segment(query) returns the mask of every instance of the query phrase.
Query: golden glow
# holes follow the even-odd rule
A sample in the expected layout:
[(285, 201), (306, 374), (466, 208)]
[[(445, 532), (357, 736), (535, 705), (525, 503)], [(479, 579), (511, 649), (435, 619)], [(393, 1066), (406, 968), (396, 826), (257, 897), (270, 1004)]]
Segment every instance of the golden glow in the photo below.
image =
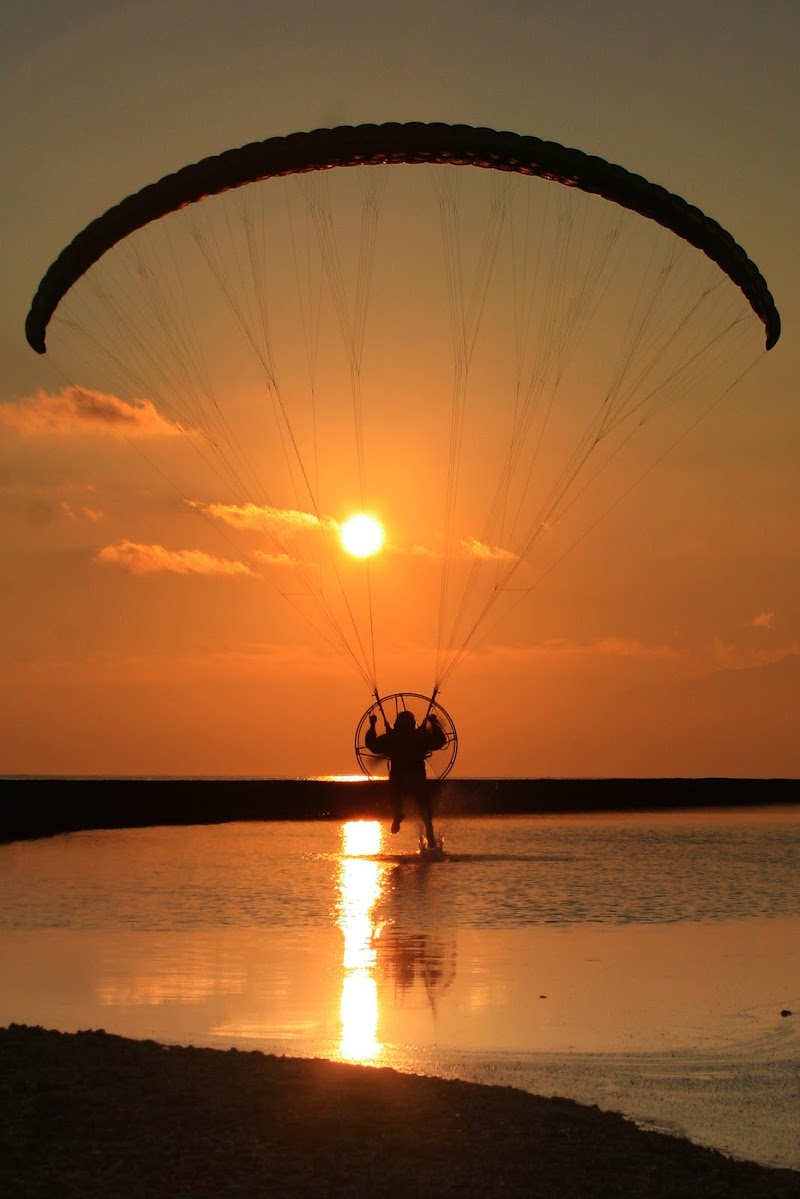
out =
[(344, 824), (342, 833), (343, 853), (349, 857), (355, 857), (378, 854), (382, 839), (382, 829), (380, 823), (376, 821), (352, 821)]
[(345, 550), (354, 557), (365, 558), (374, 555), (382, 546), (384, 542), (384, 530), (380, 523), (371, 516), (360, 514), (351, 518), (342, 525), (340, 531), (341, 542)]
[(353, 1061), (373, 1061), (379, 1057), (383, 1048), (378, 1039), (379, 1006), (376, 980), (374, 974), (376, 959), (375, 943), (380, 931), (374, 922), (374, 908), (383, 890), (388, 867), (384, 864), (359, 855), (375, 854), (380, 850), (383, 832), (377, 821), (351, 821), (342, 826), (342, 858), (339, 871), (338, 925), (344, 937), (342, 993), (340, 1007), (341, 1033), (339, 1052), (342, 1059)]
[(374, 1061), (379, 1055), (383, 1047), (377, 1040), (378, 1008), (377, 982), (368, 970), (356, 970), (344, 976), (340, 1010), (342, 1031), (339, 1047), (340, 1057), (350, 1061)]
[(360, 783), (368, 781), (364, 774), (328, 774), (326, 775), (316, 775), (308, 777), (310, 782), (337, 782)]

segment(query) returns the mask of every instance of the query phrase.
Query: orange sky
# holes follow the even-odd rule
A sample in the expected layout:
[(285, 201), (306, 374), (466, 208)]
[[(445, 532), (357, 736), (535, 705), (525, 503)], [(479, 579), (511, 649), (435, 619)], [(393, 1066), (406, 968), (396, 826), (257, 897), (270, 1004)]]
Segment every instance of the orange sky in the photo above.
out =
[[(2, 99), (21, 121), (5, 133), (4, 160), (15, 164), (7, 218), (6, 286), (0, 304), (0, 485), (2, 533), (2, 773), (317, 774), (351, 772), (353, 727), (370, 700), (370, 683), (304, 620), (310, 577), (278, 559), (311, 562), (310, 537), (328, 537), (359, 502), (349, 374), (333, 311), (323, 311), (316, 382), (322, 413), (315, 443), (306, 413), (291, 410), (306, 466), (317, 451), (324, 532), (309, 534), (285, 513), (306, 511), (253, 404), (260, 373), (222, 329), (221, 316), (203, 311), (196, 326), (234, 425), (267, 481), (259, 534), (247, 528), (246, 512), (208, 508), (235, 500), (189, 452), (165, 408), (91, 356), (78, 367), (68, 336), (54, 328), (48, 359), (38, 359), (23, 341), (22, 322), (40, 274), (73, 234), (121, 196), (198, 157), (255, 139), (326, 123), (395, 119), (469, 121), (551, 137), (620, 162), (686, 196), (729, 228), (764, 271), (784, 319), (784, 337), (769, 357), (759, 353), (759, 323), (741, 361), (729, 353), (681, 416), (645, 434), (541, 549), (513, 578), (526, 587), (566, 549), (570, 554), (511, 613), (487, 621), (443, 689), (442, 700), (458, 724), (462, 775), (797, 775), (800, 758), (796, 730), (799, 655), (795, 240), (792, 221), (797, 165), (782, 152), (798, 97), (790, 47), (799, 34), (795, 10), (774, 4), (772, 21), (754, 23), (748, 4), (732, 4), (721, 31), (712, 5), (699, 5), (689, 31), (657, 7), (607, 4), (601, 17), (563, 11), (563, 28), (536, 6), (441, 5), (435, 17), (447, 65), (419, 56), (415, 22), (431, 19), (412, 5), (403, 30), (379, 6), (345, 5), (335, 28), (303, 22), (304, 7), (234, 5), (232, 20), (201, 4), (187, 28), (183, 5), (95, 8), (87, 2), (42, 35), (20, 19), (9, 43)], [(443, 291), (438, 223), (401, 177), (388, 188), (379, 227), (362, 371), (366, 495), (386, 523), (389, 547), (369, 568), (379, 688), (424, 691), (433, 686), (453, 363)], [(501, 247), (470, 372), (450, 605), (476, 549), (506, 443), (499, 432), (513, 401), (507, 295), (513, 255)], [(303, 354), (288, 256), (271, 275), (271, 312), (286, 398), (300, 396)], [(548, 422), (546, 449), (557, 460), (610, 351), (604, 326), (565, 377), (558, 417)], [(753, 371), (582, 541), (582, 534), (750, 361)], [(357, 626), (369, 644), (365, 567), (337, 558)], [(465, 278), (474, 272), (482, 225), (465, 199)], [(618, 316), (633, 287), (622, 268), (617, 301), (602, 293), (603, 312)], [(264, 530), (281, 520), (281, 547)], [(113, 77), (114, 103), (100, 101)], [(486, 596), (496, 567), (484, 566)]]

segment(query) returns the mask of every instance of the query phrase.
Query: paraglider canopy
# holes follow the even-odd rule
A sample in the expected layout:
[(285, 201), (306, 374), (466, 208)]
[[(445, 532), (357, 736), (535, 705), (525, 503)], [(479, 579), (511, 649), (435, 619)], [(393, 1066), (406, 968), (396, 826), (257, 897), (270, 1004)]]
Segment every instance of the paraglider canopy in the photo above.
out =
[(780, 317), (762, 274), (730, 234), (686, 200), (611, 162), (535, 137), (464, 125), (391, 123), (315, 130), (243, 146), (185, 167), (121, 201), (79, 233), (47, 270), (30, 307), (25, 330), (32, 349), (54, 357), (67, 385), (150, 405), (196, 451), (205, 473), (180, 461), (172, 440), (148, 443), (147, 455), (178, 488), (180, 506), (219, 528), (240, 557), (238, 578), (264, 578), (331, 647), (348, 658), (372, 694), (379, 695), (378, 674), (429, 671), (427, 693), (435, 696), (466, 653), (476, 648), (755, 361), (762, 326), (767, 350), (780, 336)]
[(146, 224), (207, 197), (257, 181), (335, 167), (423, 163), (473, 166), (535, 176), (599, 195), (655, 221), (706, 253), (741, 289), (766, 329), (766, 349), (774, 347), (780, 335), (780, 318), (762, 275), (729, 233), (700, 210), (660, 186), (603, 159), (539, 138), (462, 125), (412, 123), (348, 126), (272, 138), (204, 159), (164, 178), (122, 201), (84, 229), (50, 267), (37, 290), (26, 323), (26, 337), (37, 353), (44, 353), (47, 324), (61, 299), (82, 274), (112, 246)]

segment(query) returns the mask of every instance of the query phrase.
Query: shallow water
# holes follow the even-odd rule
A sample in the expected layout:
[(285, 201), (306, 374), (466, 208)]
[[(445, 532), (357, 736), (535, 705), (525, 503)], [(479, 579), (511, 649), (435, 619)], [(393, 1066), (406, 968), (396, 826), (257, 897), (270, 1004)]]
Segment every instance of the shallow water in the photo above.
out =
[(413, 827), (390, 839), (377, 823), (250, 824), (94, 832), (0, 847), (0, 945), (7, 967), (0, 988), (0, 1023), (26, 1022), (69, 1030), (94, 1026), (131, 1036), (347, 1060), (513, 1085), (599, 1104), (748, 1158), (800, 1168), (800, 1138), (797, 1133), (800, 996), (800, 895), (794, 879), (800, 846), (800, 808), (754, 811), (454, 820), (444, 827), (445, 861), (420, 861)]

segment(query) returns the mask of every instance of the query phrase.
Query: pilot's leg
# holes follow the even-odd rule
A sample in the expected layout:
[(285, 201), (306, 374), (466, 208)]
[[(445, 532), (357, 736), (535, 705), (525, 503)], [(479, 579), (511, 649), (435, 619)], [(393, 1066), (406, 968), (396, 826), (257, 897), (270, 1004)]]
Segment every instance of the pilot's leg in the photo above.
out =
[(393, 818), (391, 826), (391, 833), (394, 834), (398, 833), (404, 817), (402, 802), (403, 798), (402, 790), (399, 787), (390, 785), (392, 798), (393, 812)]
[(427, 782), (423, 782), (417, 789), (417, 806), (423, 822), (428, 850), (438, 848), (434, 830), (432, 816), (432, 803), (431, 794)]

